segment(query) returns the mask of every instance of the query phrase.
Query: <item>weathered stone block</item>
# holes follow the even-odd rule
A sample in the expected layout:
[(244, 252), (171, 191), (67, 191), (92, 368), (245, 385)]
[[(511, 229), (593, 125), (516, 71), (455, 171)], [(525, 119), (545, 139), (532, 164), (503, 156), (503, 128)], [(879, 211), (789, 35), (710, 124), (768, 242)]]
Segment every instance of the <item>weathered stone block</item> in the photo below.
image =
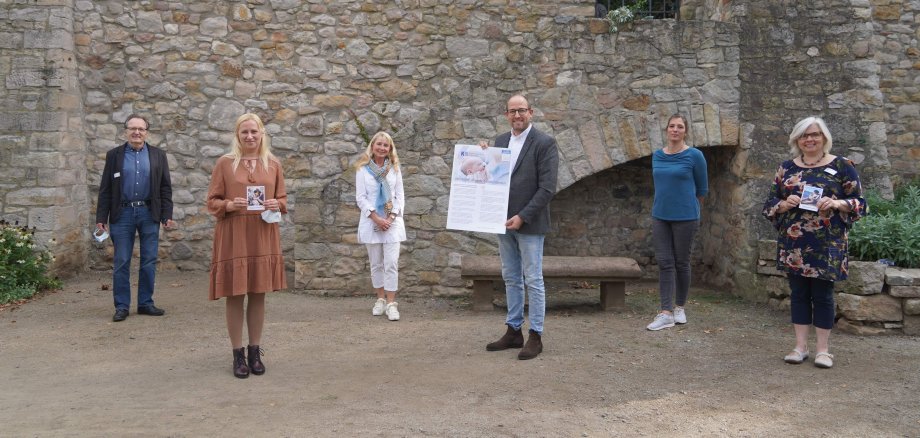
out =
[(920, 336), (920, 316), (908, 315), (904, 317), (902, 329), (905, 335), (916, 336)]
[(447, 37), (445, 47), (449, 56), (455, 58), (476, 57), (487, 56), (489, 53), (489, 40), (462, 37)]
[(228, 21), (226, 17), (210, 17), (203, 20), (199, 28), (200, 33), (203, 35), (213, 37), (225, 37), (229, 32)]
[(889, 286), (889, 294), (894, 297), (905, 298), (920, 298), (920, 286)]
[(756, 270), (758, 274), (773, 276), (781, 277), (785, 277), (786, 273), (779, 271), (774, 263), (770, 263), (763, 265), (758, 265)]
[(5, 200), (7, 205), (16, 206), (48, 206), (68, 204), (70, 201), (68, 194), (68, 188), (57, 187), (55, 188), (27, 188), (10, 191), (7, 195)]
[(920, 299), (906, 299), (903, 301), (904, 311), (904, 315), (920, 315)]
[(843, 293), (861, 295), (867, 295), (878, 294), (882, 292), (884, 284), (886, 265), (874, 262), (850, 261), (848, 279), (837, 283), (836, 290)]
[(226, 131), (233, 131), (235, 128), (235, 122), (237, 118), (245, 112), (244, 106), (237, 101), (223, 98), (217, 98), (212, 103), (208, 111), (208, 126), (214, 129)]
[(760, 260), (769, 261), (773, 261), (775, 262), (777, 254), (777, 245), (776, 240), (759, 240), (757, 243), (758, 257)]
[(62, 49), (73, 50), (74, 45), (72, 33), (61, 29), (55, 29), (50, 31), (27, 30), (24, 34), (23, 39), (23, 47), (27, 49)]
[(885, 282), (891, 286), (911, 286), (915, 285), (920, 286), (920, 269), (913, 269), (890, 267), (885, 271)]
[(154, 33), (160, 33), (164, 32), (164, 26), (159, 12), (155, 11), (138, 11), (136, 14), (136, 23), (138, 31)]
[(461, 120), (462, 132), (467, 138), (478, 139), (490, 139), (496, 136), (496, 132), (495, 127), (487, 120), (475, 119)]
[(883, 335), (889, 332), (883, 328), (869, 325), (864, 325), (858, 321), (850, 321), (844, 318), (840, 318), (836, 323), (835, 328), (842, 332), (856, 335), (867, 336)]
[(34, 131), (53, 132), (61, 130), (61, 127), (66, 126), (66, 114), (62, 112), (38, 112), (22, 113), (0, 112), (0, 131)]
[(417, 93), (416, 87), (409, 82), (404, 81), (400, 79), (394, 79), (380, 84), (380, 88), (385, 98), (393, 100), (399, 100), (408, 99), (416, 97)]
[(902, 304), (900, 299), (881, 294), (864, 296), (843, 293), (836, 294), (837, 302), (837, 306), (839, 313), (848, 319), (862, 321), (900, 321), (903, 317)]

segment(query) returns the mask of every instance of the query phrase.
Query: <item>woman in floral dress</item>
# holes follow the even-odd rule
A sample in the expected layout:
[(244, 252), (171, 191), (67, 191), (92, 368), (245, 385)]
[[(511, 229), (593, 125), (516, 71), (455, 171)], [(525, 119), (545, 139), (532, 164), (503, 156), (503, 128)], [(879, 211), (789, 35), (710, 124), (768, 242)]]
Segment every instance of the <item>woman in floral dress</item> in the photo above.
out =
[[(787, 363), (800, 364), (809, 358), (808, 342), (809, 326), (814, 324), (817, 338), (815, 365), (822, 368), (833, 367), (833, 355), (829, 354), (828, 341), (835, 317), (834, 296), (834, 281), (847, 279), (848, 230), (854, 222), (867, 213), (867, 207), (857, 171), (850, 160), (830, 154), (832, 137), (824, 121), (817, 117), (808, 117), (798, 122), (789, 137), (788, 143), (794, 158), (781, 164), (774, 178), (769, 199), (764, 203), (763, 213), (778, 231), (777, 268), (787, 274), (790, 286), (791, 317), (796, 337), (796, 346), (784, 359)], [(809, 192), (821, 190), (814, 212), (800, 199), (807, 188)]]

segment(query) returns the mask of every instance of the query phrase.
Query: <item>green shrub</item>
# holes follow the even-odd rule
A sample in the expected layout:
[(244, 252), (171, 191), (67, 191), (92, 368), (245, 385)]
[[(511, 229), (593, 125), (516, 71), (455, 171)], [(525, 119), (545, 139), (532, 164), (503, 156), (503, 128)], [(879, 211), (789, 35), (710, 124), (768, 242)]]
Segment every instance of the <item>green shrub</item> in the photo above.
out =
[(646, 7), (646, 0), (637, 0), (631, 5), (626, 5), (609, 11), (606, 18), (609, 24), (609, 33), (617, 33), (620, 26), (631, 22), (639, 18), (639, 11)]
[(48, 277), (48, 265), (53, 259), (49, 251), (37, 249), (34, 240), (34, 231), (0, 220), (0, 305), (30, 297), (40, 290), (59, 288), (61, 284), (59, 280)]
[(870, 214), (855, 223), (849, 235), (849, 252), (855, 259), (867, 261), (886, 259), (893, 261), (898, 267), (913, 268), (920, 268), (920, 179), (898, 189), (893, 200), (884, 199), (876, 192), (869, 192), (866, 197), (869, 207)]

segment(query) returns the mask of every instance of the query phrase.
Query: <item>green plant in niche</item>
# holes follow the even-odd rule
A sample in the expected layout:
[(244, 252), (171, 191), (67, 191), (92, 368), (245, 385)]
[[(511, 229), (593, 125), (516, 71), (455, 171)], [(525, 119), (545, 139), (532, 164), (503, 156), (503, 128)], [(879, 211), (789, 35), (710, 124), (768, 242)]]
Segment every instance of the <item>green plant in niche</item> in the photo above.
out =
[(610, 27), (609, 29), (610, 33), (617, 33), (621, 25), (629, 23), (637, 19), (640, 10), (646, 7), (646, 0), (639, 0), (631, 5), (625, 5), (613, 10), (609, 11), (607, 15), (607, 19)]
[(59, 279), (48, 277), (48, 264), (54, 259), (48, 250), (37, 250), (34, 240), (34, 230), (5, 222), (0, 220), (0, 305), (32, 297), (37, 292), (41, 290), (58, 288), (62, 285)]
[(871, 214), (856, 222), (849, 234), (849, 252), (856, 260), (871, 261), (887, 259), (904, 268), (920, 268), (920, 180), (915, 180), (909, 184), (896, 189), (894, 200), (883, 199), (876, 191), (868, 191), (866, 197)]

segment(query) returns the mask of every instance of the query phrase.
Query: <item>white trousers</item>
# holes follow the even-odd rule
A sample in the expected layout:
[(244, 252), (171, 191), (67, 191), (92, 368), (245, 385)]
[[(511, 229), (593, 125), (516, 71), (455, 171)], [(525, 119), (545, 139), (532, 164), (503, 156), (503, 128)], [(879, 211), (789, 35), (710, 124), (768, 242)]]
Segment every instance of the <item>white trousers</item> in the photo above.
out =
[(396, 292), (398, 287), (398, 262), (400, 251), (400, 242), (388, 243), (365, 244), (368, 250), (372, 284), (375, 289), (382, 287), (386, 292)]

